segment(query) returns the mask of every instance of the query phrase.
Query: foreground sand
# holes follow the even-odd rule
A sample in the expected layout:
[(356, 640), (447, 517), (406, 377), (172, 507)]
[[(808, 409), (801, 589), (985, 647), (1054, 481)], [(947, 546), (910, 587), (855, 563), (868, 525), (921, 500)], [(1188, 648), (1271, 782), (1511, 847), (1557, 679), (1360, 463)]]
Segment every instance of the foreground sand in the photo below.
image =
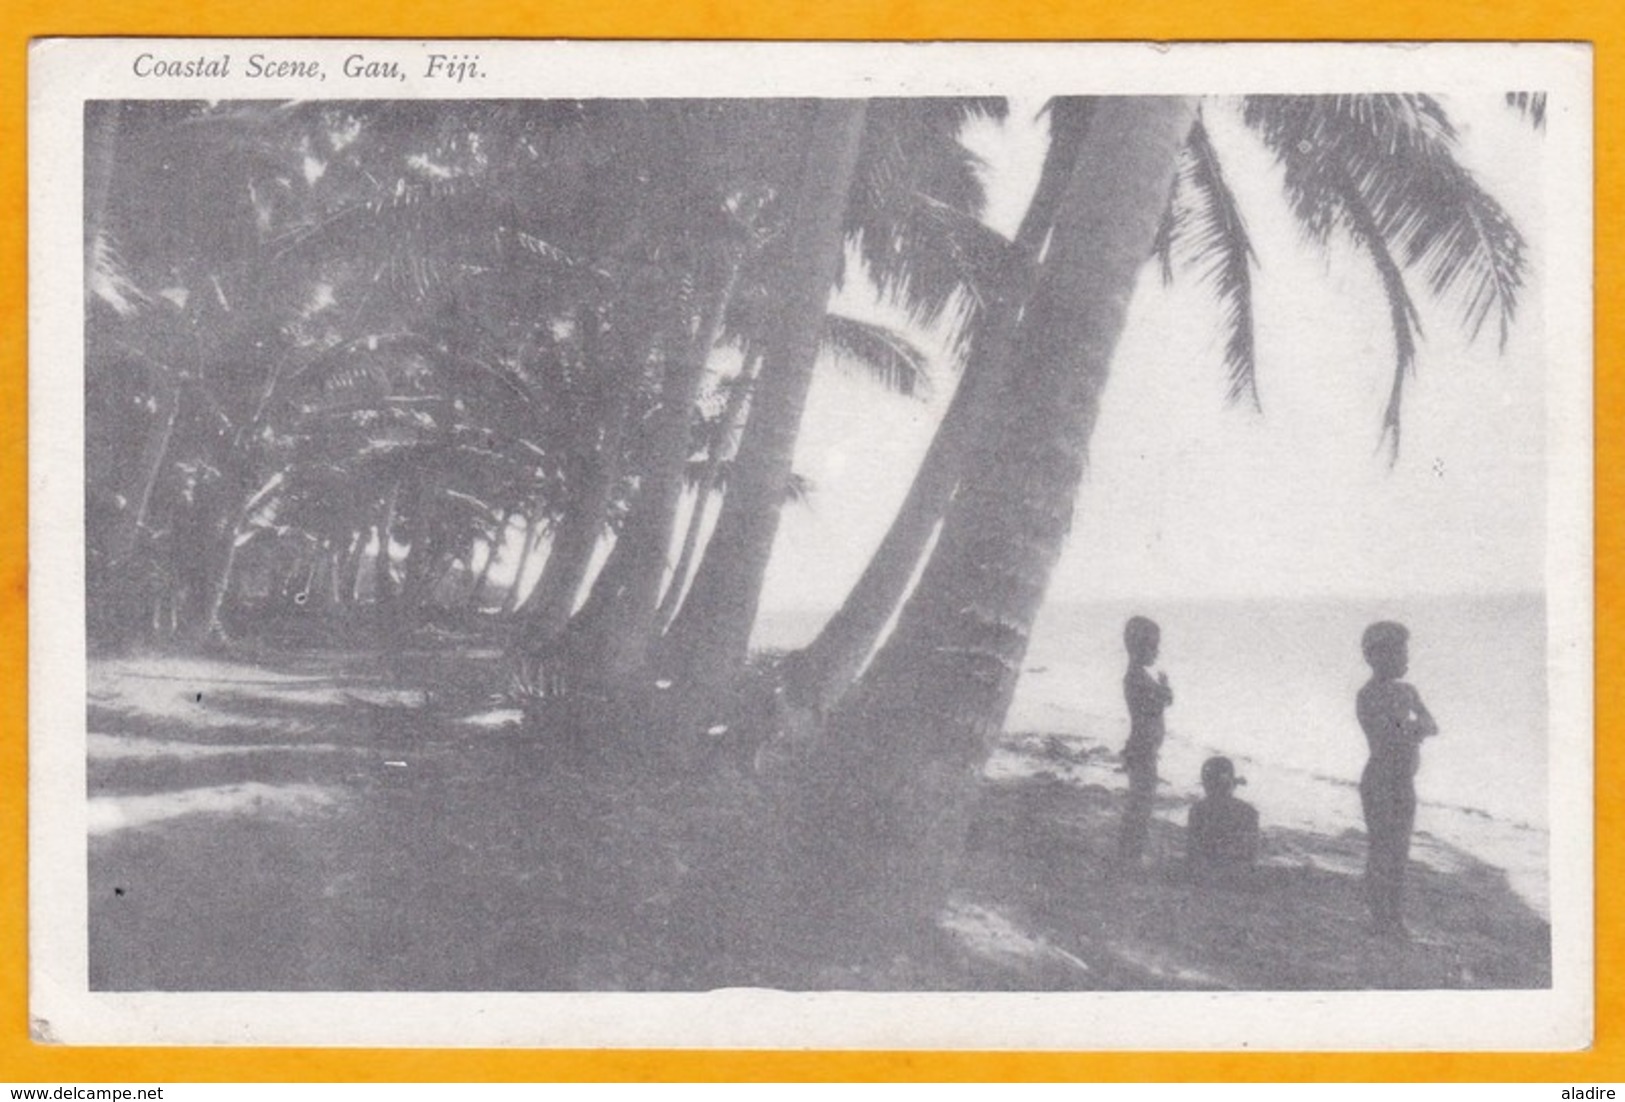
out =
[[(737, 843), (717, 890), (757, 875), (751, 831), (763, 797), (750, 775), (724, 766), (697, 779), (658, 774), (608, 785), (551, 763), (459, 660), (453, 673), (460, 695), (398, 687), (435, 681), (436, 670), (400, 671), (362, 656), (290, 655), (260, 665), (162, 658), (92, 664), (90, 894), (92, 986), (112, 990), (530, 990), (687, 988), (752, 982), (754, 975), (674, 964), (695, 951), (697, 933), (674, 906), (703, 847)], [(1041, 768), (1046, 754), (1061, 768), (1110, 751), (1058, 738), (1013, 736), (1040, 764), (1029, 776), (988, 782), (957, 890), (942, 919), (957, 960), (916, 962), (892, 976), (809, 973), (784, 985), (1004, 989), (1168, 989), (1528, 988), (1550, 985), (1550, 930), (1492, 867), (1434, 845), (1435, 868), (1412, 864), (1409, 944), (1369, 937), (1359, 888), (1363, 838), (1266, 828), (1261, 876), (1249, 891), (1198, 889), (1179, 877), (1180, 809), (1169, 800), (1154, 827), (1148, 870), (1130, 879), (1107, 875), (1121, 796), (1104, 786), (1069, 782)]]
[[(1539, 988), (1551, 985), (1549, 925), (1510, 890), (1504, 874), (1458, 851), (1444, 851), (1452, 866), (1447, 872), (1411, 862), (1407, 918), (1413, 937), (1403, 944), (1369, 934), (1359, 872), (1364, 860), (1364, 838), (1355, 832), (1333, 835), (1265, 827), (1257, 879), (1240, 889), (1196, 886), (1182, 875), (1183, 829), (1161, 817), (1154, 821), (1148, 868), (1135, 877), (1114, 876), (1109, 867), (1122, 796), (1097, 785), (1084, 787), (1041, 776), (989, 785), (972, 843), (959, 909), (969, 911), (991, 958), (1004, 949), (1004, 966), (1017, 986), (1140, 989), (1328, 990), (1383, 988)], [(976, 920), (989, 913), (1003, 918), (1009, 930)]]

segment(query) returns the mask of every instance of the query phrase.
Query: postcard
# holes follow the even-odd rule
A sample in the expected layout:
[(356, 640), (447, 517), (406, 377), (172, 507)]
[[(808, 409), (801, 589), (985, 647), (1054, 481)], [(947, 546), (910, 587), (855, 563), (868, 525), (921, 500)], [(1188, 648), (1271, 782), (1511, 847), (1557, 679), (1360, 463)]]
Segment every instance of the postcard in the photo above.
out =
[(1590, 1044), (1593, 1013), (1591, 51), (1574, 44), (805, 43), (123, 39), (39, 40), (30, 54), (30, 1000), (36, 1040), (72, 1044), (1063, 1050), (1197, 1049), (1558, 1050)]

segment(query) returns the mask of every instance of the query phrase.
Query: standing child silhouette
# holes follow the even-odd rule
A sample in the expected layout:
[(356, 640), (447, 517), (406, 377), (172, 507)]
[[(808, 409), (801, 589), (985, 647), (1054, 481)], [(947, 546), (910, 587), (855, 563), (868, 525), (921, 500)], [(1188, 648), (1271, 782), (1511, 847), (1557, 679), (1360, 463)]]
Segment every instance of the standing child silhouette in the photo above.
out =
[(1408, 936), (1402, 919), (1404, 880), (1416, 808), (1414, 777), (1419, 768), (1421, 741), (1438, 733), (1437, 725), (1413, 686), (1401, 680), (1408, 668), (1408, 629), (1402, 624), (1387, 621), (1370, 624), (1362, 636), (1362, 651), (1373, 677), (1359, 690), (1356, 702), (1357, 715), (1371, 752), (1359, 786), (1368, 837), (1368, 856), (1365, 878), (1374, 931), (1380, 934), (1403, 939)]
[(1148, 836), (1152, 809), (1157, 783), (1157, 758), (1165, 733), (1163, 713), (1172, 702), (1173, 696), (1166, 673), (1152, 674), (1150, 668), (1157, 658), (1160, 647), (1160, 627), (1148, 617), (1136, 616), (1126, 622), (1123, 639), (1129, 660), (1123, 683), (1131, 727), (1123, 758), (1129, 777), (1128, 797), (1118, 842), (1117, 864), (1123, 868), (1134, 868), (1140, 864)]

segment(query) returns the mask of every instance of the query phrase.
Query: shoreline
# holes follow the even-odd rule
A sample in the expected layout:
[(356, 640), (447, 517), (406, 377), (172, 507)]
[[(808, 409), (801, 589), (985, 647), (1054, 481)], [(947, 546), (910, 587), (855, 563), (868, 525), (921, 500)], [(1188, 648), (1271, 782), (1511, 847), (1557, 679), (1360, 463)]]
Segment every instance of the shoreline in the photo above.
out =
[[(1418, 803), (1418, 822), (1412, 838), (1411, 860), (1445, 873), (1460, 867), (1462, 855), (1506, 873), (1511, 890), (1543, 919), (1550, 921), (1550, 874), (1544, 858), (1550, 844), (1546, 827), (1429, 794), (1424, 776)], [(1254, 782), (1237, 793), (1260, 809), (1262, 828), (1332, 836), (1351, 833), (1363, 839), (1364, 824), (1358, 798), (1358, 773), (1345, 777), (1273, 764), (1231, 751), (1240, 773)], [(1120, 741), (1099, 732), (1111, 723), (1104, 717), (1071, 716), (1063, 729), (1006, 733), (990, 755), (984, 777), (996, 781), (1048, 775), (1081, 787), (1096, 785), (1116, 793), (1126, 789), (1126, 776), (1120, 764)], [(1159, 768), (1159, 798), (1154, 814), (1175, 827), (1183, 826), (1185, 809), (1201, 797), (1198, 766), (1206, 757), (1226, 751), (1189, 740), (1176, 727), (1169, 731)], [(1354, 872), (1363, 869), (1363, 850)]]
[[(1436, 838), (1418, 839), (1430, 852), (1428, 864), (1413, 856), (1407, 876), (1408, 943), (1371, 935), (1363, 895), (1364, 835), (1357, 830), (1322, 831), (1262, 823), (1260, 863), (1245, 888), (1197, 886), (1183, 876), (1183, 824), (1187, 798), (1162, 791), (1157, 800), (1146, 865), (1136, 874), (1114, 875), (1110, 866), (1122, 804), (1121, 790), (1042, 772), (985, 779), (982, 808), (973, 831), (956, 911), (980, 914), (981, 924), (959, 920), (961, 939), (1036, 983), (1064, 985), (1089, 977), (1089, 986), (1112, 989), (1310, 990), (1488, 988), (1543, 988), (1551, 986), (1550, 924), (1513, 890), (1504, 871)], [(1075, 752), (1060, 735), (1012, 735), (1007, 742), (1056, 750), (1055, 765), (1108, 764), (1116, 755), (1102, 746)]]
[[(685, 990), (661, 948), (673, 933), (661, 900), (676, 899), (709, 838), (734, 856), (722, 881), (746, 891), (745, 872), (772, 857), (758, 836), (769, 792), (748, 773), (719, 768), (687, 788), (665, 777), (597, 779), (542, 766), (532, 739), (476, 695), (458, 701), (400, 686), (388, 672), (315, 654), (274, 667), (195, 658), (91, 662), (89, 773), (90, 974), (96, 990)], [(949, 905), (939, 918), (957, 963), (922, 959), (908, 976), (792, 974), (795, 989), (1002, 990), (1292, 990), (1538, 988), (1551, 986), (1551, 928), (1511, 890), (1504, 872), (1442, 842), (1443, 868), (1411, 863), (1413, 942), (1400, 944), (1367, 935), (1360, 877), (1365, 845), (1360, 832), (1302, 830), (1264, 822), (1261, 876), (1249, 892), (1198, 888), (1179, 877), (1184, 796), (1170, 787), (1159, 793), (1145, 872), (1125, 879), (1109, 873), (1122, 804), (1113, 749), (1057, 735), (1009, 735), (1000, 745), (1039, 766), (1018, 776), (986, 776)], [(606, 928), (601, 916), (633, 899), (644, 901), (631, 926)], [(722, 970), (692, 978), (701, 987), (751, 979)], [(1104, 783), (1068, 778), (1087, 765)]]

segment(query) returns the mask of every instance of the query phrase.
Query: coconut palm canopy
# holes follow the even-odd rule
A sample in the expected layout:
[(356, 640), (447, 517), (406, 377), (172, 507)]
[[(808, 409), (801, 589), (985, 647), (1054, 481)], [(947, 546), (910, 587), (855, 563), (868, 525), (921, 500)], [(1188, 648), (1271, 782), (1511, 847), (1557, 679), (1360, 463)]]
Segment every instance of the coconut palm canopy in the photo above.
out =
[[(727, 380), (758, 371), (779, 306), (769, 280), (789, 242), (800, 110), (794, 101), (553, 102), (123, 105), (92, 113), (106, 156), (88, 159), (93, 216), (87, 236), (93, 375), (121, 380), (94, 401), (151, 409), (168, 427), (143, 441), (158, 463), (129, 494), (92, 477), (93, 525), (107, 524), (110, 562), (165, 539), (286, 539), (330, 551), (398, 547), (429, 576), (415, 583), (414, 600), (442, 585), (434, 577), (492, 559), (481, 547), (516, 509), (539, 537), (586, 509), (588, 537), (618, 532), (647, 480), (637, 425), (663, 404), (661, 379), (680, 352), (661, 329), (702, 343), (706, 296), (727, 295), (715, 321), (713, 381), (694, 392), (683, 542), (703, 556), (703, 502), (726, 496), (728, 460), (749, 413), (748, 386), (729, 404)], [(1376, 425), (1365, 444), (1405, 483), (1443, 448), (1473, 449), (1459, 420), (1441, 438), (1428, 396), (1465, 373), (1429, 358), (1500, 361), (1485, 386), (1526, 364), (1515, 323), (1530, 293), (1528, 245), (1502, 203), (1537, 154), (1545, 101), (1511, 93), (1504, 104), (1448, 104), (1426, 96), (1268, 97), (1207, 101), (1185, 142), (1154, 248), (1163, 288), (1143, 280), (1126, 345), (1149, 345), (1109, 391), (1098, 447), (1114, 447), (1113, 411), (1182, 410), (1220, 434), (1298, 432), (1291, 396), (1320, 388), (1342, 434)], [(878, 101), (870, 107), (849, 193), (840, 287), (824, 335), (831, 358), (926, 406), (873, 398), (842, 373), (821, 373), (806, 412), (789, 500), (806, 498), (765, 582), (767, 605), (836, 603), (926, 442), (999, 281), (1009, 276), (1013, 224), (989, 225), (1035, 187), (1052, 112), (995, 100)], [(1519, 524), (1534, 448), (1515, 448), (1523, 466), (1450, 515), (1453, 523), (1503, 512), (1505, 529)], [(93, 469), (141, 469), (138, 423), (116, 418), (89, 442)], [(1097, 468), (1084, 493), (1131, 530), (1146, 519), (1118, 504), (1116, 484), (1165, 479), (1166, 457), (1123, 481)], [(1295, 477), (1328, 477), (1312, 450), (1260, 477), (1227, 480), (1269, 500)], [(1318, 259), (1319, 332), (1272, 303)], [(374, 570), (373, 600), (405, 581), (405, 562)], [(1155, 399), (1113, 400), (1160, 375), (1178, 384)], [(522, 564), (513, 548), (493, 574), (527, 586)], [(1357, 314), (1342, 348), (1319, 337)], [(1370, 454), (1337, 463), (1370, 482)], [(1222, 461), (1246, 466), (1249, 444), (1238, 439)], [(231, 515), (273, 479), (277, 484), (240, 519)], [(172, 517), (219, 497), (208, 519)], [(1490, 586), (1517, 583), (1505, 558)], [(1365, 391), (1386, 376), (1375, 412)], [(670, 620), (681, 588), (662, 603)]]
[[(1493, 98), (1434, 102), (1454, 127), (1453, 156), (1526, 238), (1520, 286), (1495, 303), (1472, 341), (1467, 299), (1452, 293), (1435, 300), (1425, 271), (1406, 271), (1405, 289), (1423, 324), (1414, 370), (1404, 374), (1399, 439), (1382, 428), (1399, 367), (1392, 307), (1371, 259), (1345, 230), (1328, 225), (1326, 242), (1308, 238), (1288, 192), (1285, 167), (1238, 100), (1207, 100), (1201, 118), (1244, 238), (1225, 239), (1208, 200), (1170, 209), (1191, 231), (1169, 255), (1171, 281), (1164, 281), (1161, 256), (1143, 277), (1092, 447), (1092, 471), (1080, 494), (1081, 523), (1057, 572), (1053, 598), (1272, 593), (1285, 583), (1295, 591), (1472, 590), (1523, 591), (1542, 586), (1543, 427), (1524, 405), (1543, 389), (1538, 186), (1543, 136), (1527, 117)], [(852, 388), (824, 379), (808, 414), (821, 439), (846, 432), (874, 441), (881, 420), (902, 426), (869, 446), (882, 449), (873, 471), (854, 474), (852, 446), (841, 441), (807, 453), (803, 465), (833, 499), (861, 495), (867, 510), (857, 536), (822, 542), (829, 518), (790, 515), (784, 567), (770, 580), (769, 601), (791, 607), (838, 602), (907, 486), (902, 471), (925, 449), (930, 429), (907, 416), (860, 418)], [(979, 126), (969, 138), (995, 171), (988, 198), (1003, 233), (1012, 234), (1043, 157), (1046, 128), (1035, 103), (1022, 103), (1004, 125)], [(814, 560), (838, 576), (826, 590), (809, 597), (804, 579)], [(1374, 560), (1363, 532), (1382, 531), (1395, 550)], [(1250, 327), (1232, 323), (1247, 286), (1254, 292)], [(1505, 347), (1501, 343), (1500, 302), (1514, 307)], [(1181, 186), (1199, 167), (1190, 148), (1181, 164)]]

